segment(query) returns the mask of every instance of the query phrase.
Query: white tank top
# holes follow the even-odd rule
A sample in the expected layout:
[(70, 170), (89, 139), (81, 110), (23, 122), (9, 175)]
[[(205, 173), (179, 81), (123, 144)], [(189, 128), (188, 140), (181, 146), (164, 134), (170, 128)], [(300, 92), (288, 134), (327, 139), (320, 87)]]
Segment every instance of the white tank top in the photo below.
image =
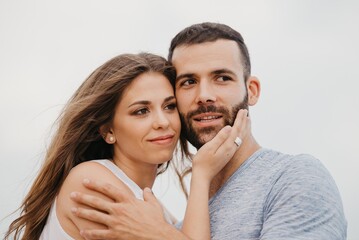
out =
[[(66, 233), (61, 226), (57, 217), (56, 210), (56, 198), (51, 207), (48, 219), (40, 237), (39, 240), (73, 240), (73, 238)], [(119, 168), (110, 160), (92, 160), (92, 162), (96, 162), (104, 166), (108, 169), (124, 183), (132, 190), (137, 199), (143, 200), (143, 192), (141, 188), (134, 182)], [(166, 221), (172, 224), (169, 215), (165, 210), (164, 214)]]

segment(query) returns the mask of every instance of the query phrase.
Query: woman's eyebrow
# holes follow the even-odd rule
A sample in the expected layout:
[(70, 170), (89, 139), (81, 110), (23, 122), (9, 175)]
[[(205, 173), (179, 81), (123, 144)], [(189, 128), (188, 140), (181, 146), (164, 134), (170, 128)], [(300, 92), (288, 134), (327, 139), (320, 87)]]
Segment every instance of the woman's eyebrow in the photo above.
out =
[[(136, 105), (147, 105), (151, 104), (151, 101), (145, 100), (141, 100), (134, 102), (129, 105), (128, 107), (130, 107)], [(166, 97), (163, 102), (167, 102), (172, 100), (175, 99), (175, 96), (168, 96), (170, 97)]]
[(129, 105), (128, 107), (130, 107), (134, 105), (149, 105), (150, 103), (150, 101), (146, 100), (141, 100), (137, 101)]
[(175, 99), (175, 96), (170, 96), (166, 98), (165, 97), (164, 102), (172, 101), (171, 100)]

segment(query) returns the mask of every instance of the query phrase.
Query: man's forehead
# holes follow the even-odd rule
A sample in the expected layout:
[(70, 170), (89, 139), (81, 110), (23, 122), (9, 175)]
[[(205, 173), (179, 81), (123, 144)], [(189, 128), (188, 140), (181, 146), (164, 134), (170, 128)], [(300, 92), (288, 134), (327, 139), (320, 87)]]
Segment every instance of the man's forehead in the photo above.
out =
[(218, 50), (222, 49), (226, 49), (228, 48), (235, 52), (240, 52), (240, 50), (238, 44), (234, 40), (222, 39), (218, 39), (218, 40), (206, 42), (190, 44), (182, 44), (174, 48), (172, 56), (172, 58), (168, 60), (173, 61), (177, 56), (177, 59), (182, 53), (187, 52), (191, 52), (194, 50), (200, 51), (202, 48), (202, 51), (207, 51), (213, 49), (213, 50), (218, 49)]
[(180, 46), (174, 50), (174, 53), (172, 59), (172, 63), (176, 69), (178, 75), (187, 74), (208, 74), (225, 69), (235, 72), (239, 71), (243, 68), (238, 45), (235, 41), (227, 40), (218, 40), (214, 42), (209, 42), (198, 44)]
[(186, 45), (181, 45), (175, 48), (172, 57), (171, 61), (174, 65), (183, 64), (183, 61), (198, 60), (202, 61), (206, 61), (206, 58), (210, 57), (223, 59), (226, 58), (233, 60), (240, 59), (241, 57), (241, 53), (237, 43), (231, 40), (225, 40), (221, 39), (213, 42), (208, 42), (196, 44)]

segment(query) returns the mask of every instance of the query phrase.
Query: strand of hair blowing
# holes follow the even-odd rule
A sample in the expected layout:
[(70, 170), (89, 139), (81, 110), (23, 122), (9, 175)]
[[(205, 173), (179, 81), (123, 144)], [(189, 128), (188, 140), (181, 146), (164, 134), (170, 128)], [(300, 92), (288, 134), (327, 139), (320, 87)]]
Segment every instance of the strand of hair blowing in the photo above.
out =
[[(14, 232), (14, 239), (19, 239), (23, 231), (22, 239), (30, 240), (34, 240), (39, 238), (44, 227), (52, 204), (62, 184), (72, 168), (82, 162), (91, 159), (112, 157), (112, 148), (104, 142), (98, 132), (98, 126), (106, 122), (111, 118), (113, 109), (117, 101), (116, 94), (117, 88), (114, 87), (110, 77), (107, 82), (107, 86), (96, 94), (80, 91), (83, 89), (93, 88), (94, 93), (97, 89), (93, 86), (88, 86), (94, 84), (90, 79), (99, 77), (98, 75), (110, 74), (105, 69), (100, 72), (95, 72), (82, 85), (70, 100), (59, 119), (59, 127), (50, 145), (46, 155), (44, 164), (41, 169), (30, 190), (26, 196), (20, 207), (21, 211), (20, 217), (11, 223), (8, 231), (5, 236), (5, 239), (9, 239), (10, 235)], [(95, 114), (100, 108), (102, 113)], [(109, 114), (102, 114), (106, 112)]]
[[(17, 239), (20, 235), (21, 230), (26, 226), (23, 237), (23, 239), (38, 239), (46, 222), (50, 209), (51, 205), (55, 198), (64, 180), (74, 166), (83, 161), (83, 154), (87, 147), (82, 145), (86, 145), (89, 139), (84, 139), (85, 133), (81, 130), (83, 125), (87, 125), (82, 121), (78, 121), (75, 119), (87, 119), (80, 115), (86, 115), (85, 113), (79, 114), (71, 119), (70, 115), (75, 111), (68, 110), (66, 115), (62, 118), (61, 125), (49, 148), (46, 156), (46, 160), (39, 174), (35, 180), (29, 192), (25, 198), (21, 206), (21, 216), (10, 225), (10, 232), (4, 237), (8, 237), (12, 230), (15, 230), (15, 239)], [(85, 144), (78, 144), (82, 142)]]

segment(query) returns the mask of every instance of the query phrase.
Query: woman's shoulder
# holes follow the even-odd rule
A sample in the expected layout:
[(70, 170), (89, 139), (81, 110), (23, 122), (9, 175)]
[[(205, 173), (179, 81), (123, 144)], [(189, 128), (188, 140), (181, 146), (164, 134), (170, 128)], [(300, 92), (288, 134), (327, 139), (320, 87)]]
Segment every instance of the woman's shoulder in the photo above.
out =
[[(57, 197), (57, 203), (56, 210), (58, 218), (65, 231), (71, 235), (77, 234), (80, 227), (95, 227), (92, 223), (75, 217), (71, 212), (71, 208), (80, 206), (69, 197), (72, 192), (79, 192), (92, 195), (97, 196), (110, 201), (114, 201), (113, 200), (100, 193), (87, 189), (83, 184), (84, 179), (89, 179), (97, 181), (108, 182), (112, 184), (116, 185), (116, 182), (121, 181), (107, 168), (101, 164), (97, 161), (88, 161), (77, 165), (71, 170), (69, 174), (66, 178), (61, 187)], [(105, 159), (100, 161), (106, 161)], [(100, 226), (96, 226), (97, 228)]]
[(101, 164), (101, 162), (105, 162), (110, 160), (97, 160), (93, 161), (87, 161), (79, 164), (73, 168), (65, 179), (65, 180), (61, 187), (59, 195), (68, 194), (75, 191), (79, 191), (85, 193), (93, 192), (84, 187), (83, 183), (84, 179), (87, 179), (103, 181), (109, 181), (115, 185), (116, 181), (122, 181), (114, 175), (105, 165)]
[(102, 169), (106, 169), (102, 166), (106, 165), (103, 163), (110, 162), (110, 160), (105, 159), (101, 159), (99, 160), (91, 160), (83, 162), (79, 164), (72, 168), (69, 175), (79, 174), (85, 172), (91, 171), (95, 171), (99, 170), (100, 172)]

